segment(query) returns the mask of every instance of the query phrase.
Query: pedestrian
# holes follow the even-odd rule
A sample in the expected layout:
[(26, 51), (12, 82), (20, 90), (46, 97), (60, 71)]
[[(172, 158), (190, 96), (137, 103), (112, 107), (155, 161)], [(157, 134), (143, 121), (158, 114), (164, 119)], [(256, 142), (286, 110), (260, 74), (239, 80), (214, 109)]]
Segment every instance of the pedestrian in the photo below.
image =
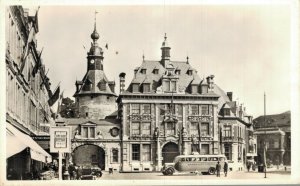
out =
[(78, 166), (77, 171), (77, 180), (80, 180), (82, 175), (82, 170), (81, 166)]
[(68, 166), (68, 171), (70, 176), (70, 180), (74, 180), (75, 178), (76, 170), (73, 164), (74, 163), (70, 163), (69, 168)]
[(65, 163), (62, 163), (62, 177), (64, 177), (64, 174), (67, 169), (66, 168), (66, 167)]
[(225, 177), (227, 177), (228, 168), (228, 164), (225, 160), (224, 164), (224, 168), (223, 166)]
[(250, 170), (251, 164), (249, 163), (251, 162), (247, 162), (247, 167), (248, 173)]
[(220, 173), (221, 167), (220, 162), (218, 161), (216, 166), (217, 176), (218, 177), (220, 177)]

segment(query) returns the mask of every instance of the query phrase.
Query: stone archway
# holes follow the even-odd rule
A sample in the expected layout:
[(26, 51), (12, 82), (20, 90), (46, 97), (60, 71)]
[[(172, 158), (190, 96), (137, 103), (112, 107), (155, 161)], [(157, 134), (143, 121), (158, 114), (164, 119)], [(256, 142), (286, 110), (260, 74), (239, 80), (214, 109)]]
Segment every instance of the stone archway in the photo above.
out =
[(92, 144), (84, 144), (86, 145), (81, 145), (76, 147), (73, 151), (73, 163), (77, 164), (76, 165), (88, 167), (95, 167), (93, 166), (99, 167), (103, 170), (105, 170), (105, 150), (99, 146)]
[(174, 158), (180, 154), (179, 152), (179, 148), (177, 144), (173, 142), (169, 142), (165, 144), (162, 149), (163, 164), (165, 163), (169, 163), (173, 162)]

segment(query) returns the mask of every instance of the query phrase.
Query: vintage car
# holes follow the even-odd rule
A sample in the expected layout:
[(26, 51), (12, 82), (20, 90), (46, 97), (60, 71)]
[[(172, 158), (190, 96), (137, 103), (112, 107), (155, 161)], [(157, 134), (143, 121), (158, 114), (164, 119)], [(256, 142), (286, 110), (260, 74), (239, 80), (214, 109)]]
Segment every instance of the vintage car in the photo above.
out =
[(97, 177), (101, 177), (102, 176), (102, 172), (100, 168), (99, 167), (95, 167), (88, 166), (84, 167), (82, 169), (82, 174), (80, 178), (82, 180), (96, 180)]

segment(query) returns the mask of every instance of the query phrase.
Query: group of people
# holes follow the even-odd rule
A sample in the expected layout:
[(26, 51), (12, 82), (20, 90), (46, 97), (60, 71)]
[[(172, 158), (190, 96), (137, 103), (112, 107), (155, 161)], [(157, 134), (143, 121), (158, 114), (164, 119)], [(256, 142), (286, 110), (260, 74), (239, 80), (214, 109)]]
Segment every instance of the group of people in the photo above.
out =
[[(219, 161), (218, 161), (216, 165), (216, 171), (217, 175), (216, 173), (217, 177), (220, 177), (221, 165)], [(223, 168), (224, 169), (224, 173), (225, 177), (227, 177), (228, 169), (228, 164), (225, 160)]]
[(68, 167), (68, 169), (65, 164), (63, 164), (62, 169), (62, 174), (63, 176), (65, 172), (68, 171), (70, 178), (70, 180), (79, 180), (81, 178), (82, 174), (82, 166), (76, 166), (72, 163), (70, 163)]

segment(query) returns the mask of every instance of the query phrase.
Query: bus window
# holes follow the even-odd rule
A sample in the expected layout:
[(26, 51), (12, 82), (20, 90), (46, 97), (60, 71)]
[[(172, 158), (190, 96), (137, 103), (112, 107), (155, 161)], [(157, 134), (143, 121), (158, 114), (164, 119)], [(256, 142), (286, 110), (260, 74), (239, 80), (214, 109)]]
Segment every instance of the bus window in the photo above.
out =
[(226, 159), (224, 157), (220, 157), (219, 160), (220, 161), (224, 161)]
[(196, 158), (191, 158), (191, 161), (196, 161)]
[(181, 158), (180, 160), (181, 162), (185, 161), (185, 158)]
[(195, 160), (197, 161), (201, 161), (201, 158), (200, 157)]
[(202, 161), (207, 161), (207, 158), (206, 157), (202, 157), (201, 160)]

